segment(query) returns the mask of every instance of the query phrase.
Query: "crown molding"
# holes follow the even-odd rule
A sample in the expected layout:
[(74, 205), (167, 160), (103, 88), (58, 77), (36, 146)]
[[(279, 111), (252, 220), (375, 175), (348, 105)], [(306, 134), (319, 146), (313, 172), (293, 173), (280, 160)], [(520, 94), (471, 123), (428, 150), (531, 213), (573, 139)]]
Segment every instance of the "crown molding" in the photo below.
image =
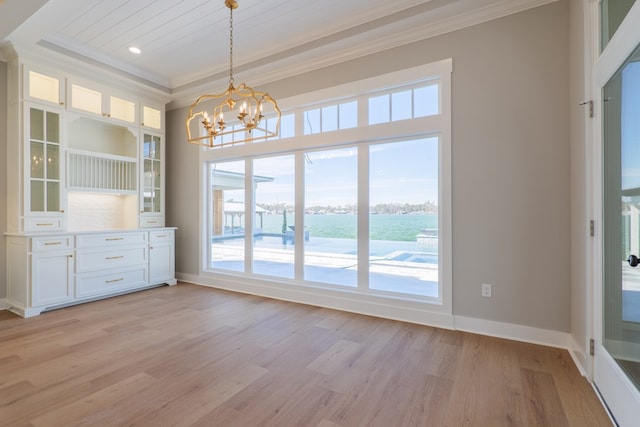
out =
[[(361, 32), (350, 34), (345, 30), (346, 37), (342, 38), (332, 36), (332, 41), (325, 43), (311, 42), (293, 49), (256, 60), (236, 67), (236, 80), (250, 81), (253, 87), (262, 85), (383, 51), (459, 30), (552, 3), (559, 0), (504, 0), (487, 6), (467, 12), (458, 13), (452, 18), (447, 18), (432, 22), (428, 25), (419, 25), (421, 14), (407, 19), (390, 23), (384, 26)], [(210, 92), (212, 87), (225, 87), (226, 72), (221, 72), (172, 89), (172, 101), (167, 105), (168, 110), (189, 105), (197, 94)], [(406, 25), (411, 21), (415, 21), (416, 25)]]

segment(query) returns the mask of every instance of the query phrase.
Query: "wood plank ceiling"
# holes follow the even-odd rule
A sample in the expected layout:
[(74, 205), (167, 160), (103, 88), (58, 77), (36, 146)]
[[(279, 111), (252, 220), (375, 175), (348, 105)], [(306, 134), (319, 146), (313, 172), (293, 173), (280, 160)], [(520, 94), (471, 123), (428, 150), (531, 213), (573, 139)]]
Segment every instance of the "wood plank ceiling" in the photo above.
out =
[[(50, 0), (2, 41), (19, 46), (38, 45), (65, 54), (73, 53), (76, 58), (85, 58), (123, 70), (175, 92), (212, 77), (221, 79), (228, 74), (229, 44), (229, 13), (222, 0)], [(555, 0), (333, 0), (311, 1), (271, 0), (239, 0), (240, 6), (234, 13), (234, 62), (239, 72), (277, 62), (280, 68), (292, 65), (292, 61), (329, 61), (360, 45), (368, 44), (367, 49), (359, 48), (359, 54), (390, 47), (389, 40), (397, 39), (396, 44), (404, 42), (399, 35), (412, 33), (414, 39), (445, 32), (447, 27), (443, 22), (459, 19), (458, 27), (473, 24), (473, 16), (486, 20), (492, 13), (503, 15)], [(11, 7), (24, 2), (20, 0), (5, 0), (0, 6), (0, 15)], [(127, 50), (132, 44), (143, 50), (141, 55), (133, 55)]]

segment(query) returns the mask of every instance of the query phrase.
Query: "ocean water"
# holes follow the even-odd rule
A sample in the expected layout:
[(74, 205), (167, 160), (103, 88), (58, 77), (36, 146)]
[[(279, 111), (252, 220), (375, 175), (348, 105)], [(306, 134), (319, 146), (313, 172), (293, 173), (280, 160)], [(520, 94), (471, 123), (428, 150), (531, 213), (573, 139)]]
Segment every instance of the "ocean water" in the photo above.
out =
[[(437, 214), (379, 214), (370, 216), (370, 238), (374, 240), (397, 241), (415, 242), (418, 234), (425, 229), (438, 229), (438, 218)], [(353, 239), (357, 238), (357, 215), (351, 214), (326, 214), (324, 215), (304, 215), (305, 227), (311, 236), (331, 238)], [(283, 215), (263, 215), (262, 222), (262, 228), (264, 233), (282, 233)], [(295, 225), (295, 216), (291, 213), (287, 213), (287, 226)], [(260, 228), (260, 220), (258, 216), (256, 226)]]

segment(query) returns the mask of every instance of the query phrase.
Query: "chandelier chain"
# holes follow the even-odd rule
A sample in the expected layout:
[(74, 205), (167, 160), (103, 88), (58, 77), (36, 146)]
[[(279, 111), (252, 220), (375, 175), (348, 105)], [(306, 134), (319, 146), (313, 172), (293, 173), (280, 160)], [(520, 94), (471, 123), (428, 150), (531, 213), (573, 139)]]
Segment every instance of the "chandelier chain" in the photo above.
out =
[(229, 54), (230, 58), (229, 63), (230, 63), (229, 74), (229, 85), (232, 86), (234, 82), (233, 73), (233, 7), (230, 7), (230, 32), (229, 30), (230, 36), (230, 45)]

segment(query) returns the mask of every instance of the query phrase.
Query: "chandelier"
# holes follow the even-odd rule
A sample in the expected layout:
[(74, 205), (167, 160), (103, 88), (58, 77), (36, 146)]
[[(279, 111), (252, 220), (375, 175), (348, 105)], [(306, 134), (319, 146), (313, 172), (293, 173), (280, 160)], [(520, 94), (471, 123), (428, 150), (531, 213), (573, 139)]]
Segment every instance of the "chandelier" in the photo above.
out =
[(221, 147), (267, 139), (278, 135), (280, 124), (281, 113), (275, 100), (266, 93), (257, 91), (243, 83), (235, 87), (233, 73), (233, 10), (238, 7), (238, 2), (234, 0), (225, 0), (225, 6), (230, 9), (229, 29), (229, 85), (225, 93), (214, 95), (201, 95), (190, 107), (186, 123), (188, 142), (214, 148)]

